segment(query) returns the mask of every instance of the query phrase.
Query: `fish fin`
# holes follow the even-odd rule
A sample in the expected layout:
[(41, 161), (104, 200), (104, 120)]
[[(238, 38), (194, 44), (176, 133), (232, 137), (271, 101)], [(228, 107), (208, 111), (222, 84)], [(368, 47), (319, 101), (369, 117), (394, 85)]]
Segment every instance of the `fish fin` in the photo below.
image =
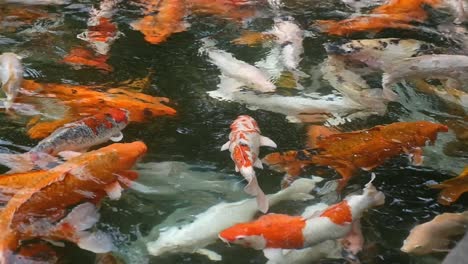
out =
[(0, 164), (1, 164), (11, 169), (8, 173), (12, 173), (25, 172), (30, 171), (34, 169), (34, 165), (33, 158), (30, 154), (31, 153), (17, 154), (6, 154), (2, 153), (1, 155), (0, 153)]
[(413, 165), (417, 166), (421, 166), (423, 164), (424, 158), (422, 148), (418, 147), (415, 148), (413, 148), (410, 152), (409, 150), (409, 155), (410, 161), (411, 161)]
[(123, 134), (124, 133), (120, 132), (119, 133), (110, 137), (110, 140), (114, 142), (118, 142), (122, 140), (123, 138)]
[(239, 169), (236, 165), (235, 167), (235, 171), (238, 172), (239, 172)]
[[(272, 260), (274, 261), (279, 259), (280, 260), (282, 259), (284, 255), (283, 253), (283, 249), (275, 248), (266, 248), (264, 249), (263, 250), (264, 255), (268, 260)], [(274, 263), (276, 263), (275, 261)]]
[(378, 191), (372, 183), (376, 177), (374, 173), (371, 174), (371, 179), (365, 186), (363, 194), (364, 195), (368, 196), (372, 201), (373, 206), (379, 206), (384, 204), (385, 202), (385, 196), (383, 192)]
[(73, 151), (62, 151), (58, 153), (58, 156), (62, 157), (65, 160), (69, 160), (76, 157), (80, 156), (82, 154), (81, 152)]
[(269, 203), (267, 198), (265, 194), (259, 186), (257, 179), (255, 175), (253, 175), (250, 179), (249, 183), (245, 186), (244, 191), (249, 194), (256, 197), (258, 207), (261, 212), (265, 213), (268, 211)]
[(226, 142), (226, 143), (222, 145), (221, 150), (222, 151), (228, 150), (230, 145), (230, 141)]
[[(100, 216), (97, 209), (94, 204), (87, 202), (89, 203), (84, 203), (77, 206), (57, 225), (57, 232), (59, 232), (63, 229), (69, 230), (70, 226), (75, 230), (75, 237), (71, 238), (64, 235), (64, 238), (68, 238), (71, 242), (76, 242), (79, 247), (96, 253), (105, 253), (111, 251), (113, 246), (110, 237), (106, 234), (100, 231), (92, 233), (90, 232), (84, 231), (94, 226), (98, 221)], [(65, 234), (70, 233), (65, 231), (61, 234)]]
[(264, 136), (260, 136), (260, 146), (268, 146), (273, 148), (277, 148), (277, 146), (275, 142), (274, 142), (269, 138)]
[(383, 73), (382, 78), (382, 86), (383, 88), (382, 93), (383, 97), (389, 100), (390, 101), (397, 101), (399, 98), (398, 94), (397, 94), (392, 90), (391, 86), (394, 82), (393, 78), (392, 78), (391, 74), (387, 73)]
[(432, 188), (441, 189), (442, 189), (438, 197), (438, 202), (443, 205), (449, 205), (457, 201), (461, 195), (467, 191), (467, 189), (466, 185), (460, 184), (447, 184), (443, 182), (443, 183), (429, 186)]
[(117, 181), (107, 185), (104, 189), (108, 196), (111, 200), (119, 200), (121, 196), (123, 188), (121, 186), (118, 181)]
[(261, 160), (260, 159), (256, 159), (254, 163), (254, 167), (261, 169), (263, 169), (263, 165)]
[(259, 189), (257, 192), (256, 198), (258, 209), (263, 213), (267, 213), (267, 212), (269, 208), (269, 201), (267, 197), (263, 191), (259, 188)]
[(347, 258), (354, 259), (358, 258), (356, 256), (360, 251), (361, 253), (364, 243), (364, 239), (361, 228), (360, 220), (358, 219), (352, 223), (351, 229), (349, 233), (343, 238), (341, 240), (342, 245), (344, 250), (347, 254), (346, 253)]
[(222, 256), (214, 251), (203, 248), (204, 249), (198, 249), (194, 252), (202, 255), (203, 255), (207, 257), (212, 261), (220, 261), (222, 260)]

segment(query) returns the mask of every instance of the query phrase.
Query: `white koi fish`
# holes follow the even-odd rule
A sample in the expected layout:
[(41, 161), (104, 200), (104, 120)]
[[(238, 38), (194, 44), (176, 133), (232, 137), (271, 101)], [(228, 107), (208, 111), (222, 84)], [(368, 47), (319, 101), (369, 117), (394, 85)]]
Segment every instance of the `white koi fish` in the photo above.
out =
[(372, 185), (372, 179), (366, 186), (362, 195), (352, 195), (347, 197), (341, 202), (330, 206), (319, 214), (307, 218), (302, 216), (292, 216), (281, 214), (267, 214), (252, 222), (242, 223), (238, 224), (226, 229), (219, 233), (219, 238), (225, 242), (241, 245), (259, 250), (269, 249), (270, 253), (274, 250), (280, 251), (284, 249), (301, 249), (313, 246), (330, 239), (334, 239), (343, 238), (353, 230), (353, 227), (361, 217), (366, 210), (376, 206), (384, 204), (385, 196)]
[(12, 105), (19, 91), (21, 83), (22, 83), (24, 70), (19, 56), (13, 53), (7, 53), (0, 54), (0, 80), (2, 87), (2, 89), (6, 96), (5, 109), (8, 110)]
[(267, 146), (275, 148), (278, 146), (270, 139), (261, 135), (256, 121), (252, 117), (245, 115), (241, 115), (230, 125), (231, 131), (229, 135), (229, 141), (224, 144), (221, 148), (221, 151), (229, 150), (231, 154), (231, 158), (234, 162), (236, 172), (240, 172), (243, 177), (249, 182), (244, 189), (246, 193), (257, 197), (258, 206), (260, 211), (264, 213), (268, 211), (268, 201), (264, 193), (258, 184), (254, 169), (254, 167), (263, 168), (262, 161), (258, 158), (260, 146)]
[[(194, 253), (194, 252), (208, 256), (211, 260), (221, 260), (221, 256), (214, 252), (203, 248), (215, 242), (220, 231), (238, 222), (250, 221), (258, 211), (256, 199), (246, 199), (241, 201), (232, 203), (227, 203), (223, 202), (213, 206), (204, 212), (196, 216), (193, 222), (176, 228), (176, 226), (161, 230), (158, 239), (155, 241), (147, 243), (147, 249), (150, 254), (154, 256), (159, 256), (168, 253), (176, 253), (181, 252)], [(288, 200), (305, 200), (314, 197), (308, 194), (315, 188), (316, 183), (324, 179), (317, 177), (311, 179), (301, 178), (292, 183), (291, 186), (274, 194), (267, 195), (266, 198), (271, 205), (277, 204), (278, 202)]]
[(210, 59), (210, 62), (217, 66), (220, 70), (222, 74), (239, 81), (248, 87), (260, 92), (274, 92), (276, 89), (275, 85), (271, 82), (267, 74), (256, 67), (238, 59), (234, 58), (232, 54), (218, 49), (214, 47), (214, 43), (208, 39), (203, 39), (202, 41), (204, 45), (199, 51), (207, 54)]

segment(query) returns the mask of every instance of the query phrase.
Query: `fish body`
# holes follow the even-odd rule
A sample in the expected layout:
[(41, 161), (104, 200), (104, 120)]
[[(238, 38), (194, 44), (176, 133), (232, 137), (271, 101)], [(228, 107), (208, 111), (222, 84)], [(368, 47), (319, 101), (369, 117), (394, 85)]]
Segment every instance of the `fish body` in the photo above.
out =
[[(122, 179), (135, 180), (136, 173), (129, 170), (146, 151), (146, 145), (140, 141), (126, 144), (113, 144), (103, 148), (80, 155), (48, 171), (32, 172), (29, 184), (23, 187), (21, 191), (15, 193), (0, 213), (0, 263), (8, 263), (12, 253), (20, 246), (20, 241), (38, 238), (55, 240), (62, 239), (77, 243), (80, 247), (100, 253), (109, 251), (111, 246), (101, 233), (102, 239), (83, 231), (89, 228), (97, 221), (97, 211), (92, 203), (97, 202), (107, 194), (117, 199), (121, 191)], [(67, 215), (67, 208), (84, 202)]]
[[(194, 221), (186, 225), (179, 227), (172, 227), (161, 230), (158, 240), (147, 243), (148, 252), (152, 255), (158, 256), (165, 253), (188, 252), (190, 253), (195, 252), (202, 253), (199, 250), (216, 241), (219, 232), (238, 222), (250, 221), (258, 211), (257, 202), (253, 199), (248, 199), (233, 203), (227, 203), (223, 202), (211, 207), (204, 212), (196, 216)], [(310, 198), (309, 192), (314, 188), (316, 183), (322, 180), (317, 177), (313, 179), (300, 179), (289, 187), (275, 194), (271, 194), (266, 197), (271, 205), (273, 205), (281, 201), (289, 200), (306, 199)]]
[(386, 38), (382, 38), (378, 39), (367, 39), (351, 40), (344, 43), (327, 43), (324, 45), (328, 54), (333, 55), (342, 56), (348, 59), (364, 63), (369, 67), (373, 69), (383, 70), (386, 65), (394, 64), (400, 60), (412, 57), (423, 55), (434, 49), (433, 45), (429, 43), (412, 39)]
[(283, 154), (277, 153), (273, 153), (266, 156), (262, 161), (278, 170), (286, 171), (291, 178), (297, 177), (303, 167), (311, 165), (329, 166), (333, 168), (343, 177), (340, 181), (339, 189), (343, 188), (359, 168), (367, 170), (371, 170), (385, 162), (388, 159), (405, 153), (409, 154), (414, 164), (422, 164), (422, 147), (429, 143), (433, 143), (437, 138), (438, 132), (448, 132), (448, 127), (443, 125), (426, 121), (419, 121), (415, 122), (400, 122), (382, 126), (377, 126), (370, 129), (344, 133), (336, 133), (331, 135), (315, 138), (315, 144), (316, 148), (296, 151), (290, 151)]
[(0, 2), (11, 3), (21, 4), (30, 5), (62, 5), (70, 3), (70, 0), (3, 0)]
[(85, 48), (77, 47), (73, 47), (70, 51), (68, 55), (63, 58), (62, 62), (72, 65), (76, 68), (80, 68), (84, 66), (91, 67), (98, 69), (104, 72), (113, 72), (113, 67), (108, 64), (107, 62), (109, 55), (96, 55), (91, 51)]
[(447, 251), (450, 242), (450, 238), (464, 234), (468, 228), (468, 211), (461, 213), (444, 213), (435, 217), (433, 220), (416, 226), (411, 230), (409, 235), (405, 240), (401, 250), (404, 252), (417, 255), (429, 254), (434, 252)]
[(460, 55), (423, 55), (398, 61), (398, 63), (393, 64), (386, 69), (382, 79), (382, 83), (384, 94), (387, 98), (395, 98), (396, 94), (391, 90), (391, 85), (400, 81), (406, 78), (415, 78), (450, 79), (459, 84), (458, 87), (464, 87), (463, 85), (468, 82), (468, 56)]
[(268, 210), (268, 201), (264, 193), (258, 185), (258, 182), (255, 174), (254, 167), (263, 168), (261, 161), (258, 157), (260, 146), (267, 146), (275, 148), (278, 146), (270, 139), (261, 135), (261, 133), (256, 121), (252, 117), (245, 115), (241, 115), (230, 125), (231, 131), (229, 135), (229, 141), (222, 146), (221, 150), (229, 150), (231, 154), (231, 158), (234, 162), (236, 172), (239, 172), (246, 179), (248, 183), (244, 190), (249, 194), (257, 197), (258, 204), (260, 211), (265, 212)]
[(290, 20), (282, 20), (277, 19), (273, 28), (269, 33), (275, 36), (275, 41), (282, 46), (281, 56), (282, 62), (286, 69), (292, 71), (297, 69), (301, 60), (302, 55), (304, 50), (302, 44), (304, 32), (294, 21)]
[(13, 53), (8, 52), (0, 54), (0, 80), (2, 89), (6, 96), (5, 108), (8, 110), (12, 105), (19, 91), (21, 84), (23, 80), (23, 76), (24, 70), (21, 62), (19, 56)]
[(270, 81), (266, 73), (265, 73), (258, 68), (243, 61), (234, 58), (232, 54), (213, 47), (209, 40), (204, 40), (204, 47), (200, 48), (202, 52), (206, 52), (211, 62), (219, 68), (222, 74), (240, 82), (246, 86), (260, 92), (274, 92), (276, 89), (275, 85)]
[(237, 224), (220, 232), (219, 236), (224, 242), (238, 244), (260, 250), (267, 248), (272, 249), (300, 249), (316, 245), (327, 240), (342, 238), (351, 231), (353, 222), (361, 218), (363, 213), (370, 208), (384, 204), (385, 200), (384, 194), (376, 189), (370, 182), (366, 186), (362, 195), (354, 195), (346, 197), (342, 202), (330, 206), (323, 211), (318, 215), (307, 218), (302, 216), (292, 216), (280, 214), (267, 214), (252, 222)]

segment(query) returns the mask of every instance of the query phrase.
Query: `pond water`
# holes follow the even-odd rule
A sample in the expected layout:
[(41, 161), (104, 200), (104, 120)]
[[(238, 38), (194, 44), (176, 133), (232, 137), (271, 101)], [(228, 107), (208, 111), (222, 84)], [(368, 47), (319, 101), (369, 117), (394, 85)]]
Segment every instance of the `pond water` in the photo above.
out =
[[(220, 152), (220, 147), (228, 140), (229, 126), (238, 115), (247, 114), (256, 119), (264, 135), (274, 140), (280, 150), (302, 149), (306, 144), (307, 123), (290, 122), (284, 114), (234, 101), (220, 101), (206, 94), (218, 88), (220, 71), (200, 49), (204, 38), (208, 37), (216, 42), (216, 48), (232, 53), (236, 58), (252, 64), (265, 58), (271, 51), (271, 45), (236, 45), (231, 42), (246, 30), (260, 32), (271, 29), (275, 17), (293, 17), (300, 27), (308, 31), (303, 41), (304, 52), (298, 69), (307, 75), (300, 80), (303, 90), (280, 88), (276, 93), (286, 96), (302, 96), (308, 93), (317, 93), (323, 96), (340, 95), (323, 77), (319, 67), (327, 57), (323, 43), (346, 39), (317, 32), (310, 25), (317, 19), (341, 19), (352, 14), (355, 10), (339, 1), (287, 0), (277, 12), (266, 3), (256, 3), (256, 15), (237, 22), (222, 15), (190, 14), (184, 19), (190, 26), (185, 31), (173, 34), (164, 43), (154, 44), (147, 43), (142, 34), (132, 29), (130, 23), (142, 17), (142, 7), (131, 1), (121, 1), (112, 19), (123, 34), (112, 44), (107, 62), (113, 69), (112, 73), (89, 68), (76, 69), (60, 62), (73, 47), (87, 45), (75, 36), (86, 29), (90, 8), (98, 5), (99, 1), (72, 0), (70, 4), (33, 7), (50, 15), (39, 24), (26, 23), (22, 25), (0, 24), (0, 52), (14, 52), (24, 57), (22, 61), (30, 74), (24, 78), (43, 83), (62, 83), (113, 87), (124, 82), (140, 80), (149, 76), (148, 83), (142, 87), (142, 93), (169, 98), (171, 107), (177, 110), (176, 116), (161, 116), (142, 123), (132, 123), (125, 128), (123, 142), (142, 141), (148, 145), (148, 152), (137, 166), (140, 176), (137, 182), (146, 190), (130, 189), (125, 191), (121, 199), (116, 201), (104, 200), (100, 210), (101, 218), (96, 228), (110, 233), (115, 242), (115, 254), (131, 263), (213, 263), (203, 255), (185, 253), (154, 257), (125, 250), (141, 235), (146, 236), (154, 226), (173, 226), (189, 221), (197, 214), (222, 201), (237, 201), (248, 197), (243, 191), (242, 177), (236, 173), (228, 152)], [(439, 182), (458, 175), (468, 161), (468, 142), (457, 139), (451, 129), (448, 133), (441, 133), (435, 145), (424, 148), (425, 161), (422, 166), (412, 166), (406, 157), (393, 158), (374, 170), (377, 177), (374, 184), (387, 195), (385, 205), (371, 210), (365, 214), (362, 223), (366, 246), (360, 257), (362, 263), (440, 263), (445, 254), (441, 253), (421, 257), (411, 256), (399, 250), (412, 227), (444, 212), (460, 212), (467, 209), (467, 196), (450, 206), (442, 206), (437, 203), (438, 191), (425, 187), (428, 182)], [(435, 95), (416, 92), (410, 85), (398, 84), (395, 90), (400, 96), (399, 100), (389, 103), (385, 115), (372, 114), (335, 123), (341, 131), (352, 131), (395, 122), (425, 120), (446, 124), (451, 121), (464, 122), (466, 129), (466, 114), (461, 110), (454, 110)], [(435, 31), (410, 30), (406, 31), (391, 29), (376, 34), (364, 32), (352, 36), (352, 38), (410, 38), (429, 42), (445, 50), (452, 50), (455, 45), (437, 33), (437, 25), (450, 21), (448, 14), (432, 11), (430, 20), (424, 26)], [(27, 136), (27, 117), (0, 114), (2, 152), (21, 151), (13, 145), (32, 147), (38, 142)], [(223, 256), (221, 263), (266, 263), (262, 252), (233, 245), (227, 246), (220, 240), (208, 247)], [(95, 254), (82, 250), (70, 243), (64, 248), (57, 248), (64, 263), (94, 263)], [(278, 192), (283, 174), (266, 167), (262, 170), (256, 170), (260, 184), (266, 193)], [(311, 202), (283, 202), (271, 208), (272, 212), (298, 214)], [(341, 197), (362, 188), (370, 178), (370, 172), (360, 171), (344, 191)], [(32, 7), (10, 4), (0, 4), (0, 9), (6, 14), (13, 9), (28, 9)], [(325, 169), (326, 181), (339, 179), (339, 175), (331, 169)], [(368, 79), (371, 87), (380, 88), (380, 77)], [(323, 259), (318, 263), (346, 263), (344, 259), (332, 260)], [(276, 150), (270, 148), (261, 148), (261, 157)], [(49, 110), (52, 114), (61, 111), (58, 106), (48, 105)], [(315, 171), (311, 169), (303, 172), (302, 177), (310, 177)], [(332, 197), (334, 203), (340, 198)]]

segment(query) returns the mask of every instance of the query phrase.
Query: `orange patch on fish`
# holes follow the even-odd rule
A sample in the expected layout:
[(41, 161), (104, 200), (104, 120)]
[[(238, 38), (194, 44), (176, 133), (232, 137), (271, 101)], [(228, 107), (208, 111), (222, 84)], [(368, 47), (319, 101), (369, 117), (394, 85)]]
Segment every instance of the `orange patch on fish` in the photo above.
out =
[(107, 64), (108, 55), (96, 55), (92, 52), (87, 49), (79, 47), (76, 47), (71, 50), (69, 54), (63, 58), (62, 62), (68, 64), (80, 66), (84, 66), (91, 67), (108, 72), (112, 72), (113, 68)]
[(110, 19), (104, 17), (100, 17), (97, 25), (88, 27), (88, 38), (93, 41), (102, 42), (107, 42), (109, 39), (114, 38), (117, 32), (117, 26), (110, 21)]
[(336, 224), (341, 225), (348, 224), (352, 222), (352, 214), (351, 209), (346, 200), (343, 201), (329, 207), (319, 216), (322, 217), (327, 217), (333, 222)]

